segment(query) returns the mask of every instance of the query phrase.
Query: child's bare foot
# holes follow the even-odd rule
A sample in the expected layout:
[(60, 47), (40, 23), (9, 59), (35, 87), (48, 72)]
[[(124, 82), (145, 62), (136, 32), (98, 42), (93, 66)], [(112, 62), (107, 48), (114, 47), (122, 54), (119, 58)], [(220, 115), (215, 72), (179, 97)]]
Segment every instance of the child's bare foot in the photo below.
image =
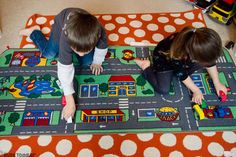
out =
[(135, 63), (143, 70), (144, 70), (150, 66), (150, 61), (148, 60), (146, 60), (134, 59)]
[(30, 36), (31, 33), (35, 30), (40, 30), (40, 28), (37, 24), (36, 26), (32, 26), (32, 27), (20, 30), (19, 35), (22, 36)]

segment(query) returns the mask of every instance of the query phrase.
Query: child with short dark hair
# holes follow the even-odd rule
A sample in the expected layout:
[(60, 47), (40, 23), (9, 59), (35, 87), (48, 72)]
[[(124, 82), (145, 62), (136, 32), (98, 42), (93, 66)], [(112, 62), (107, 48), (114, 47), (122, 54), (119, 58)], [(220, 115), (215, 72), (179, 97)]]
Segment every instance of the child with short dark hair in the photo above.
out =
[(73, 95), (75, 91), (73, 85), (74, 71), (74, 67), (72, 61), (72, 54), (75, 53), (77, 54), (79, 61), (80, 65), (87, 65), (91, 64), (90, 68), (93, 74), (98, 75), (103, 72), (102, 63), (104, 61), (108, 48), (106, 34), (104, 29), (95, 16), (84, 10), (79, 8), (67, 8), (62, 10), (59, 14), (55, 16), (54, 23), (52, 26), (51, 34), (49, 40), (47, 40), (40, 30), (40, 27), (37, 25), (20, 31), (19, 35), (29, 36), (31, 39), (39, 49), (43, 56), (47, 58), (53, 58), (59, 55), (58, 70), (58, 77), (61, 83), (66, 99), (67, 105), (63, 109), (63, 115), (66, 120), (70, 117), (73, 117), (76, 109), (75, 102)]
[(169, 92), (171, 81), (173, 74), (177, 76), (186, 86), (187, 88), (191, 90), (193, 94), (192, 101), (200, 104), (204, 98), (202, 93), (198, 87), (194, 83), (190, 76), (195, 71), (204, 67), (205, 67), (207, 71), (212, 79), (218, 96), (221, 89), (225, 93), (227, 93), (227, 88), (220, 82), (216, 65), (216, 61), (218, 57), (222, 55), (222, 44), (221, 39), (217, 33), (213, 30), (209, 28), (198, 28), (186, 27), (179, 32), (180, 33), (175, 33), (160, 42), (155, 48), (153, 54), (153, 62), (152, 66), (149, 60), (145, 60), (135, 59), (136, 64), (143, 70), (142, 74), (149, 82), (154, 88), (158, 93), (165, 94)]

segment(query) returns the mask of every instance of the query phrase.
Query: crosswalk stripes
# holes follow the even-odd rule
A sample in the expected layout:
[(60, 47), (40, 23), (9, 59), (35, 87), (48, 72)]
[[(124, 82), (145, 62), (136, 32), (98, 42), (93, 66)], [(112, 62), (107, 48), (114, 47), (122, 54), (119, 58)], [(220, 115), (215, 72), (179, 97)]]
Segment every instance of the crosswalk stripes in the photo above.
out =
[(129, 103), (128, 98), (119, 98), (119, 108), (122, 109), (126, 109), (124, 108), (128, 109), (129, 108), (129, 104), (128, 101)]
[(219, 63), (226, 63), (227, 62), (224, 56), (220, 56), (217, 60), (216, 62)]
[(24, 111), (25, 109), (26, 104), (26, 100), (18, 100), (17, 99), (16, 104), (14, 108), (14, 111)]

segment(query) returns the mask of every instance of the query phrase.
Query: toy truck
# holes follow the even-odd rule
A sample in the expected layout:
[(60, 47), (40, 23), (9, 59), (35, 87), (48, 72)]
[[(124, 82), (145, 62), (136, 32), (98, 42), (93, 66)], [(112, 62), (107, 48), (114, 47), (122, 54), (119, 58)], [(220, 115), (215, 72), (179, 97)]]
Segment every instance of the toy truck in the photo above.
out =
[(235, 0), (217, 0), (219, 1), (215, 3), (211, 8), (209, 12), (209, 16), (214, 19), (215, 19), (221, 23), (228, 25), (229, 25), (233, 22), (233, 18), (236, 13), (236, 5)]

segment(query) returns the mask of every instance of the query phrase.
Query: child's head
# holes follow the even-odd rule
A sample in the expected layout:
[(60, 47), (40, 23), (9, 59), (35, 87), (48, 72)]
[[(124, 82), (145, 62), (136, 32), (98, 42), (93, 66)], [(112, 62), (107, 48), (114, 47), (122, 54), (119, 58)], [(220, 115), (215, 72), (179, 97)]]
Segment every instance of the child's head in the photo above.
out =
[(204, 66), (210, 66), (214, 64), (219, 56), (222, 54), (222, 44), (221, 39), (217, 32), (209, 28), (199, 28), (185, 27), (175, 38), (172, 45), (170, 50), (171, 58), (176, 58), (180, 59), (188, 56), (193, 60), (197, 61), (200, 64)]
[(96, 45), (99, 39), (101, 30), (101, 26), (99, 22), (96, 17), (86, 12), (75, 11), (70, 13), (68, 21), (66, 24), (66, 34), (68, 38), (69, 46), (70, 44), (71, 48), (77, 52), (83, 53), (84, 52), (88, 52), (92, 50)]

